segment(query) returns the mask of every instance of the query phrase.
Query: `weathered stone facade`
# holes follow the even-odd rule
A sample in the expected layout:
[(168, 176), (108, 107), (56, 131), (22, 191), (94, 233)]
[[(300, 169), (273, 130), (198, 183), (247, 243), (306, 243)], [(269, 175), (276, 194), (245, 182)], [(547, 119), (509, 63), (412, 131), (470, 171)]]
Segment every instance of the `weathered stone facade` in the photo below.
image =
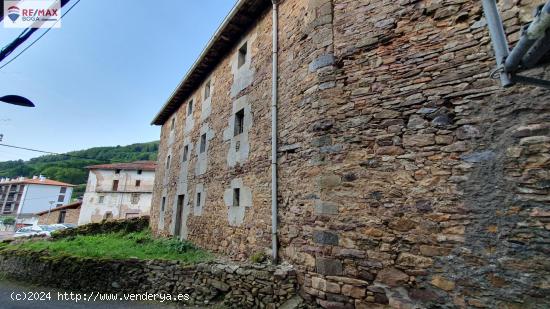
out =
[[(549, 156), (550, 148), (550, 112), (548, 91), (520, 85), (504, 91), (488, 75), (495, 66), (480, 1), (455, 0), (447, 1), (285, 0), (280, 4), (279, 61), (279, 235), (281, 257), (297, 267), (304, 296), (326, 308), (371, 308), (380, 303), (402, 308), (448, 307), (545, 308), (550, 302), (550, 265), (548, 261), (550, 228)], [(186, 237), (204, 247), (240, 258), (270, 247), (270, 181), (271, 15), (266, 11), (245, 36), (249, 38), (250, 67), (240, 77), (234, 66), (241, 44), (236, 45), (210, 74), (214, 84), (208, 118), (200, 121), (200, 110), (194, 109), (194, 130), (184, 133), (187, 104), (182, 104), (176, 115), (176, 127), (172, 132), (169, 120), (163, 124), (157, 181), (153, 198), (152, 225), (159, 233), (168, 234), (178, 187), (186, 187), (186, 195), (194, 202), (197, 183), (207, 194), (199, 216), (194, 213), (190, 204), (183, 203), (189, 210), (185, 217)], [(224, 137), (229, 119), (235, 115), (234, 104), (244, 96), (251, 109), (247, 135), (248, 153), (244, 160), (228, 160), (233, 142)], [(166, 166), (166, 156), (179, 157), (187, 137), (197, 150), (202, 126), (207, 124), (211, 131), (205, 174), (194, 174), (197, 156), (190, 156), (188, 172), (183, 175), (180, 160)], [(499, 5), (510, 42), (517, 40), (521, 24), (531, 19), (531, 12), (539, 1), (500, 1)], [(251, 192), (251, 204), (230, 217), (232, 204), (224, 203), (224, 191), (234, 188), (235, 178)], [(162, 198), (166, 198), (163, 229), (157, 228)], [(202, 100), (202, 86), (193, 95), (195, 102)], [(531, 75), (543, 75), (543, 70), (534, 70)]]

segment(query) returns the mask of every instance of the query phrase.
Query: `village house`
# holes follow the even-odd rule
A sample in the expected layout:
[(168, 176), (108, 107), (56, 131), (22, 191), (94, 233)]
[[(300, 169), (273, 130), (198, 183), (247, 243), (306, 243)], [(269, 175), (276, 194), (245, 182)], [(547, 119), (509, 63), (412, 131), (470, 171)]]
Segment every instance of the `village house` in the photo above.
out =
[[(496, 65), (480, 1), (444, 1), (288, 0), (282, 1), (240, 0), (151, 123), (162, 127), (151, 215), (151, 228), (159, 235), (175, 235), (208, 249), (243, 260), (261, 251), (296, 267), (303, 297), (326, 308), (375, 308), (378, 304), (401, 308), (470, 307), (502, 308), (539, 307), (550, 301), (548, 254), (550, 231), (549, 141), (550, 127), (549, 93), (539, 88), (519, 86), (504, 90), (489, 75)], [(532, 19), (531, 12), (539, 1), (510, 1), (499, 6), (510, 43), (516, 41), (522, 24)]]
[(4, 178), (0, 180), (0, 215), (12, 215), (18, 218), (17, 224), (31, 225), (36, 224), (37, 220), (35, 213), (66, 204), (70, 202), (74, 185), (49, 179), (41, 175), (35, 176), (30, 179), (23, 177), (19, 177), (15, 179), (8, 179)]
[(135, 161), (137, 162), (107, 164), (88, 166), (89, 171), (89, 175), (78, 222), (79, 225), (94, 222), (99, 222), (105, 219), (121, 219), (149, 215), (153, 187), (155, 176), (156, 163), (149, 161)]
[(76, 201), (76, 202), (61, 206), (56, 207), (51, 209), (52, 210), (47, 210), (36, 213), (38, 220), (37, 224), (41, 225), (62, 224), (60, 223), (72, 224), (77, 225), (78, 223), (82, 201)]

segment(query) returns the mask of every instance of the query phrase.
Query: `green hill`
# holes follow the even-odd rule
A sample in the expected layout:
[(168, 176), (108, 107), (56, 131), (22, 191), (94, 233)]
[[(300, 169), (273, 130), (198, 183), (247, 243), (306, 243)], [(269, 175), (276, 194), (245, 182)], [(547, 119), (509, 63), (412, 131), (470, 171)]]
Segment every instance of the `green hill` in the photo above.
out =
[(104, 147), (97, 147), (84, 150), (69, 152), (65, 154), (55, 155), (48, 155), (42, 156), (25, 161), (21, 160), (0, 162), (0, 178), (5, 177), (13, 178), (19, 176), (30, 177), (41, 174), (51, 179), (78, 185), (75, 189), (74, 197), (83, 193), (87, 182), (88, 172), (84, 167), (89, 165), (110, 163), (129, 162), (141, 160), (156, 160), (159, 144), (158, 140), (153, 142), (133, 144), (126, 146)]

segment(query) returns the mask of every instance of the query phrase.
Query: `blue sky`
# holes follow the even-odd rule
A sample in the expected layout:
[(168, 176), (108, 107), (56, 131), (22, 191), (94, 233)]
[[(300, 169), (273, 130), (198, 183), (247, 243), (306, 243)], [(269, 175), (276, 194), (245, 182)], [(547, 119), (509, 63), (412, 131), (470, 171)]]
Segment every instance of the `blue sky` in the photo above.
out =
[[(0, 103), (0, 134), (5, 134), (3, 143), (55, 152), (64, 152), (98, 146), (126, 145), (138, 142), (146, 142), (159, 139), (160, 128), (149, 123), (196, 59), (210, 38), (234, 4), (236, 0), (166, 0), (156, 1), (134, 0), (82, 0), (63, 19), (61, 29), (53, 29), (12, 63), (0, 70), (0, 95), (13, 94), (24, 95), (36, 104), (37, 108), (24, 108)], [(40, 154), (0, 146), (0, 161), (32, 158)], [(13, 40), (23, 29), (5, 29), (0, 27), (0, 46), (4, 46)], [(41, 34), (41, 28), (24, 45), (10, 55), (9, 59)], [(72, 5), (77, 0), (71, 0), (68, 5)]]

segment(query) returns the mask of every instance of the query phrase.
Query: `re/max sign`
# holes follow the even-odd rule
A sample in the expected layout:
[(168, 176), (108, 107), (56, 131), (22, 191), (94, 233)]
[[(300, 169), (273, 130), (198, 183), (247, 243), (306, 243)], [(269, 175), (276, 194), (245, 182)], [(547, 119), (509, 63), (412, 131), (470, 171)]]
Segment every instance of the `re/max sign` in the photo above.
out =
[(58, 10), (56, 9), (23, 9), (22, 12), (22, 16), (27, 17), (41, 17), (45, 16), (49, 17), (58, 16)]

